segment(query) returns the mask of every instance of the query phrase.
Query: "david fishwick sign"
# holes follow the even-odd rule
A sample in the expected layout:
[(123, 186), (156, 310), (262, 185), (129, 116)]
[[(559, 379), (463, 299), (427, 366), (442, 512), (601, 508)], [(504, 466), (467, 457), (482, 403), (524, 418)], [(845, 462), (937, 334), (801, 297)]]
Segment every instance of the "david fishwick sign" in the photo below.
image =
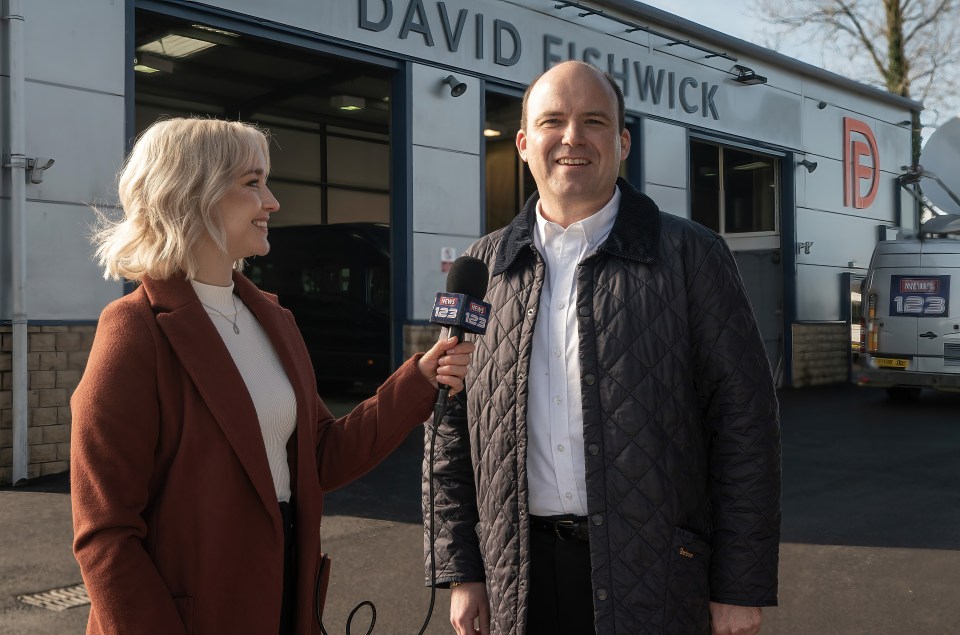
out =
[[(604, 51), (598, 43), (581, 44), (576, 35), (560, 35), (536, 30), (538, 25), (559, 22), (534, 11), (521, 24), (473, 9), (449, 7), (449, 2), (424, 0), (357, 0), (358, 28), (406, 42), (419, 40), (433, 59), (439, 61), (442, 53), (461, 56), (466, 53), (476, 61), (489, 62), (504, 70), (523, 64), (527, 56), (536, 55), (540, 72), (568, 59), (579, 59), (609, 72), (620, 84), (627, 99), (636, 94), (640, 102), (659, 105), (693, 116), (718, 120), (722, 117), (716, 102), (719, 84), (647, 63), (648, 49), (641, 45), (634, 45), (639, 54), (632, 57)], [(626, 41), (589, 31), (594, 41), (614, 41), (622, 47)], [(564, 32), (589, 30), (564, 23)], [(533, 41), (537, 50), (532, 53), (523, 45)]]

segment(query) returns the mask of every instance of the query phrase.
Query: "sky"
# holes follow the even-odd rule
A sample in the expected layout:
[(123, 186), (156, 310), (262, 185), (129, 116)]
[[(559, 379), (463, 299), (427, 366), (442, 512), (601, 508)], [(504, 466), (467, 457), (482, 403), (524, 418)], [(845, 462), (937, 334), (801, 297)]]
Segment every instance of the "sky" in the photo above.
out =
[[(800, 36), (782, 37), (780, 46), (775, 46), (777, 32), (776, 28), (763, 22), (757, 15), (755, 0), (641, 0), (645, 4), (660, 9), (710, 28), (759, 45), (774, 49), (783, 54), (810, 64), (834, 70), (830, 59), (823, 59), (823, 49), (809, 46), (800, 41)], [(938, 124), (942, 124), (951, 118), (951, 114), (960, 116), (960, 103), (956, 103), (945, 113), (941, 114)], [(925, 124), (933, 117), (921, 115), (921, 121)], [(933, 130), (924, 129), (924, 138)], [(956, 73), (960, 76), (960, 68)], [(840, 66), (839, 62), (834, 68)]]

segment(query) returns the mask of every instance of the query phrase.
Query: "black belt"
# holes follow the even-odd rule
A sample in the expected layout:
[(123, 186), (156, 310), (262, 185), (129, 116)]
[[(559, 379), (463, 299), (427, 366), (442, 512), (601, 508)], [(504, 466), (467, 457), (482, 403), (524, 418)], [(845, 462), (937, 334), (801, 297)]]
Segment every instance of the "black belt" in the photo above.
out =
[(530, 522), (531, 530), (551, 534), (561, 540), (567, 541), (584, 542), (589, 541), (588, 529), (589, 525), (587, 517), (569, 516), (561, 516), (541, 517), (530, 515)]

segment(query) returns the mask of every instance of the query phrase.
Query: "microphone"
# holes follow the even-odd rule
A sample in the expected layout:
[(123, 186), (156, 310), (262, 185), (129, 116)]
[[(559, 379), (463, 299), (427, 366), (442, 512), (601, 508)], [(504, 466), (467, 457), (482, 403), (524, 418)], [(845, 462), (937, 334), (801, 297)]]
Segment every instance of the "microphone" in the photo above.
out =
[[(490, 305), (482, 300), (487, 290), (489, 271), (487, 265), (481, 260), (471, 256), (460, 256), (453, 263), (447, 277), (446, 292), (437, 293), (434, 306), (431, 313), (430, 322), (448, 326), (450, 330), (450, 336), (456, 336), (459, 342), (463, 341), (464, 332), (469, 332), (481, 335), (485, 333), (491, 310)], [(440, 383), (440, 390), (437, 404), (445, 403), (450, 387)]]

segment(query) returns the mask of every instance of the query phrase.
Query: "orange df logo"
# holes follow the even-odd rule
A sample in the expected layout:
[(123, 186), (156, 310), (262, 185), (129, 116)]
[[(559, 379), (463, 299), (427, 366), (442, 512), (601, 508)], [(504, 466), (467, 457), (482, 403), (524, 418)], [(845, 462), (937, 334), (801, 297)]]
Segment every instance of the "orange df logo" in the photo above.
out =
[[(872, 204), (878, 192), (880, 177), (880, 159), (876, 140), (870, 128), (863, 122), (846, 116), (843, 120), (844, 129), (843, 136), (844, 147), (843, 164), (844, 206), (863, 210)], [(864, 165), (861, 161), (861, 157), (868, 157), (871, 165)], [(868, 181), (866, 195), (862, 194), (864, 187), (863, 181)]]

